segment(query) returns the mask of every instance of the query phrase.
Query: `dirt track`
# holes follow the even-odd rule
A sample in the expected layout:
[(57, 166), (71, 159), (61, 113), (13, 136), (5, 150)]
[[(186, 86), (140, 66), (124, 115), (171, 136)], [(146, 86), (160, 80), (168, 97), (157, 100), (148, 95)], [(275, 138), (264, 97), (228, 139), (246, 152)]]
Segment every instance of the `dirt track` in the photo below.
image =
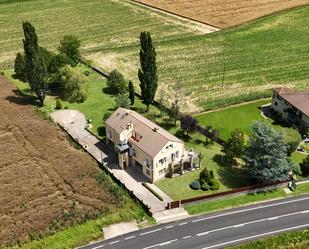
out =
[(66, 136), (61, 130), (49, 122), (40, 118), (32, 106), (27, 104), (21, 96), (16, 95), (16, 91), (7, 80), (0, 76), (0, 194), (0, 245), (7, 245), (19, 240), (24, 240), (33, 235), (50, 231), (62, 225), (64, 226), (84, 220), (85, 216), (92, 217), (115, 201), (108, 192), (99, 185), (95, 179), (99, 172), (96, 162), (87, 154), (74, 148), (70, 145)]
[(243, 0), (170, 0), (134, 0), (134, 1), (147, 4), (182, 16), (191, 18), (220, 28), (224, 28), (239, 24), (279, 11), (302, 5), (309, 4), (309, 0), (257, 0), (253, 1)]

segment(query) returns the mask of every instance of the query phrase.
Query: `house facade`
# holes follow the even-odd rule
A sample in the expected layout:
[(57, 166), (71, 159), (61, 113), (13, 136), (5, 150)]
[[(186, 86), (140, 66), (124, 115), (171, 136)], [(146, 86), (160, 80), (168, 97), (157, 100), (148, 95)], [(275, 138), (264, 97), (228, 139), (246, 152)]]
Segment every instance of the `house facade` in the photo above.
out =
[(309, 128), (309, 91), (296, 92), (289, 88), (285, 87), (275, 88), (273, 90), (272, 106), (271, 104), (272, 109), (281, 114), (283, 119), (287, 121), (290, 124), (300, 128)]
[(184, 142), (179, 139), (151, 121), (134, 111), (119, 107), (105, 122), (107, 143), (112, 144), (118, 156), (119, 166), (124, 170), (130, 167), (132, 167), (139, 171), (147, 177), (151, 183), (165, 177), (169, 165), (178, 165), (184, 162), (188, 158), (184, 146)]

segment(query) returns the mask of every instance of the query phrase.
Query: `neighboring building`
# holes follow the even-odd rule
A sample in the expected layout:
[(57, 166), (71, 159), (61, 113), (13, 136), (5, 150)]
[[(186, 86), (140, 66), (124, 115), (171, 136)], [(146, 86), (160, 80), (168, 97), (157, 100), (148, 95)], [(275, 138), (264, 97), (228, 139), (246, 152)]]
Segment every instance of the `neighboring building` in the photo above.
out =
[(165, 176), (167, 170), (170, 164), (174, 165), (178, 165), (186, 161), (191, 157), (191, 164), (192, 162), (192, 155), (186, 151), (184, 147), (184, 142), (157, 125), (136, 112), (120, 107), (105, 121), (107, 143), (113, 143), (117, 153), (118, 153), (119, 165), (122, 169), (127, 169), (127, 167), (133, 167), (137, 169), (150, 179), (151, 183)]
[(296, 92), (289, 88), (285, 87), (275, 88), (273, 90), (272, 109), (281, 114), (283, 119), (285, 119), (289, 124), (294, 125), (300, 128), (309, 128), (309, 91)]

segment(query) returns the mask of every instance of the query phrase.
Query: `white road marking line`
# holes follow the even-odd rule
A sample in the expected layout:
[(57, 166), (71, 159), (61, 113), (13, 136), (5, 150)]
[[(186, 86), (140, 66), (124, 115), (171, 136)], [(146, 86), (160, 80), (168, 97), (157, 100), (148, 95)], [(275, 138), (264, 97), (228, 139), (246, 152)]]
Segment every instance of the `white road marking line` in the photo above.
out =
[(187, 236), (186, 236), (181, 239), (186, 239), (191, 238), (191, 235)]
[(267, 219), (270, 221), (275, 220), (279, 218), (278, 216), (277, 217), (273, 217)]
[(119, 240), (111, 242), (108, 244), (111, 245), (115, 244), (119, 242)]
[(91, 249), (97, 249), (105, 247), (103, 246), (105, 245), (101, 245), (93, 248)]
[(161, 246), (167, 245), (174, 242), (178, 240), (179, 239), (176, 239), (172, 240), (158, 244)]
[(161, 228), (159, 229), (157, 229), (146, 232), (140, 234), (141, 236), (144, 235), (156, 232), (162, 230)]
[(303, 212), (309, 211), (309, 210), (305, 210), (305, 211), (296, 212), (294, 213), (286, 214), (279, 216), (267, 218), (256, 220), (244, 223), (242, 223), (225, 227), (220, 228), (196, 234), (197, 236), (201, 236), (208, 235), (210, 233), (216, 232), (229, 229), (232, 228), (237, 228), (242, 227), (246, 225), (257, 223), (265, 221), (270, 221), (285, 217), (297, 215), (301, 214), (305, 214)]
[(186, 223), (188, 222), (185, 222), (178, 224), (180, 226), (188, 224)]
[(175, 226), (171, 225), (169, 226), (167, 226), (166, 229), (173, 228)]
[(236, 228), (242, 227), (246, 224), (239, 224), (232, 227)]
[(235, 243), (243, 241), (250, 240), (256, 238), (263, 237), (269, 235), (275, 234), (292, 230), (294, 230), (302, 228), (309, 227), (309, 224), (304, 224), (306, 225), (301, 225), (287, 228), (274, 231), (260, 234), (252, 236), (246, 237), (239, 239), (238, 239), (231, 241), (218, 244), (202, 248), (204, 249), (208, 249), (225, 246), (226, 245)]
[(125, 239), (125, 240), (129, 240), (130, 239), (135, 238), (135, 236), (131, 236), (126, 238)]
[(176, 239), (168, 241), (153, 245), (143, 248), (144, 249), (148, 249), (156, 247), (161, 246), (167, 245), (174, 242), (178, 240), (179, 239)]
[(298, 202), (306, 200), (309, 200), (309, 197), (305, 197), (300, 199), (283, 202), (272, 204), (267, 205), (263, 206), (259, 206), (257, 207), (240, 210), (226, 213), (221, 214), (212, 216), (211, 217), (207, 217), (198, 219), (192, 221), (193, 223), (216, 218), (230, 215), (235, 214), (241, 213), (243, 212), (247, 212), (260, 209), (277, 206), (291, 203)]
[(306, 211), (302, 211), (302, 215), (303, 214), (309, 213), (309, 210), (304, 210)]

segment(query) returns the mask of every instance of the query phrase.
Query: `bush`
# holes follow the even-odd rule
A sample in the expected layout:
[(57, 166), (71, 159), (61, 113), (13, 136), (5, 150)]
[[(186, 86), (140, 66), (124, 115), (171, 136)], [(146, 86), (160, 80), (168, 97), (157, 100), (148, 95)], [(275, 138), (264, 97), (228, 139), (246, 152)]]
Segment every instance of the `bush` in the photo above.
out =
[(208, 183), (210, 179), (210, 175), (206, 167), (201, 171), (199, 178), (200, 181), (202, 185), (203, 181), (204, 182)]
[(107, 81), (107, 85), (113, 93), (118, 93), (123, 94), (125, 93), (127, 89), (127, 85), (125, 80), (122, 74), (117, 70), (113, 70), (108, 77)]
[(209, 177), (210, 179), (214, 179), (215, 178), (213, 170), (212, 170), (210, 171), (209, 172)]
[(64, 54), (55, 54), (57, 55), (53, 55), (48, 65), (47, 69), (49, 73), (57, 73), (60, 69), (61, 68), (66, 65), (70, 65), (72, 66), (74, 65), (74, 61), (71, 58)]
[(60, 43), (58, 50), (61, 54), (64, 54), (71, 58), (74, 64), (73, 66), (75, 66), (78, 64), (80, 57), (80, 53), (79, 49), (81, 45), (81, 43), (79, 39), (75, 36), (71, 35), (67, 35), (65, 36), (64, 36)]
[(297, 148), (299, 144), (299, 141), (292, 141), (288, 142), (288, 156), (292, 156), (290, 155), (295, 151), (296, 151)]
[(56, 109), (62, 109), (62, 101), (59, 99), (57, 99), (56, 102)]
[(303, 175), (302, 174), (301, 168), (299, 164), (295, 164), (293, 170), (293, 171), (295, 174), (301, 176), (299, 175)]
[(131, 102), (129, 98), (125, 95), (119, 95), (116, 99), (116, 108), (120, 107), (129, 108), (130, 108), (131, 104)]
[(205, 182), (204, 181), (201, 185), (201, 189), (204, 191), (208, 191), (210, 188), (210, 186)]
[(17, 54), (15, 59), (15, 63), (14, 68), (15, 74), (17, 78), (23, 81), (26, 81), (26, 65), (25, 58), (24, 54), (18, 53)]
[(190, 185), (190, 187), (194, 190), (199, 190), (201, 187), (199, 181), (193, 181)]
[(220, 188), (220, 184), (219, 184), (218, 180), (214, 179), (210, 179), (208, 183), (210, 187), (211, 190), (218, 190)]

